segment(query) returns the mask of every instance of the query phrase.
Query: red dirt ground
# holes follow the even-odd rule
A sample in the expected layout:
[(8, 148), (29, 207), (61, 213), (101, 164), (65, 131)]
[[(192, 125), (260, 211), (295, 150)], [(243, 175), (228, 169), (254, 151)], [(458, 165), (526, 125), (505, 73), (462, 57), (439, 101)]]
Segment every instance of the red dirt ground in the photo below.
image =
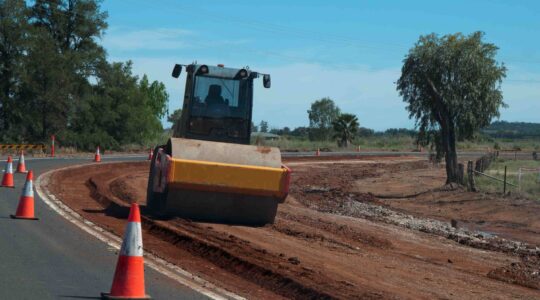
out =
[[(286, 163), (294, 170), (290, 197), (280, 206), (275, 224), (257, 228), (250, 227), (190, 222), (179, 218), (166, 221), (143, 218), (145, 249), (211, 282), (249, 298), (265, 299), (288, 298), (325, 298), (329, 299), (382, 298), (490, 298), (497, 299), (520, 298), (540, 298), (537, 256), (517, 254), (494, 247), (482, 249), (466, 246), (444, 236), (428, 233), (381, 221), (387, 214), (383, 211), (380, 216), (358, 217), (349, 209), (357, 204), (388, 208), (420, 218), (428, 217), (446, 222), (454, 218), (458, 225), (477, 228), (538, 245), (538, 222), (533, 216), (538, 216), (540, 209), (536, 203), (521, 199), (518, 206), (509, 199), (494, 199), (481, 194), (457, 192), (428, 192), (445, 182), (440, 169), (430, 169), (428, 163), (411, 157), (340, 159), (325, 158), (319, 159), (287, 159)], [(119, 235), (123, 233), (128, 203), (134, 201), (144, 204), (148, 167), (146, 163), (94, 164), (54, 173), (49, 189), (63, 201), (86, 218)]]

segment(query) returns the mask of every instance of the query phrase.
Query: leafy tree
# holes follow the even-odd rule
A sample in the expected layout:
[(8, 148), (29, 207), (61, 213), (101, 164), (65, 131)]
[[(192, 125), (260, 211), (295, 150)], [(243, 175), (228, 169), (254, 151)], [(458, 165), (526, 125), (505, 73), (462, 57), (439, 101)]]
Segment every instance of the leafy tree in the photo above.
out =
[(178, 124), (180, 121), (180, 120), (182, 113), (182, 109), (180, 108), (178, 109), (176, 109), (172, 114), (167, 117), (167, 120), (168, 122), (173, 124), (174, 127), (174, 124)]
[(293, 136), (298, 137), (307, 138), (309, 134), (309, 128), (307, 127), (298, 127), (293, 130), (292, 130), (290, 135)]
[(32, 131), (33, 138), (47, 139), (49, 134), (65, 131), (80, 112), (81, 102), (84, 97), (83, 92), (89, 90), (88, 77), (95, 75), (97, 66), (105, 60), (105, 50), (96, 42), (102, 35), (107, 26), (105, 21), (107, 14), (100, 11), (99, 1), (93, 0), (36, 0), (30, 8), (30, 15), (29, 22), (33, 28), (27, 33), (30, 39), (27, 60), (25, 67), (26, 73), (24, 78), (25, 98), (35, 98), (33, 105), (36, 115), (34, 119), (39, 120), (41, 124), (34, 124)]
[(67, 62), (62, 55), (58, 52), (53, 40), (51, 40), (45, 31), (40, 28), (34, 28), (32, 31), (28, 49), (24, 64), (25, 68), (22, 78), (22, 86), (21, 97), (27, 100), (21, 104), (26, 112), (24, 123), (29, 125), (26, 134), (31, 140), (43, 140), (47, 139), (49, 134), (58, 133), (66, 128), (71, 108), (76, 108), (75, 103), (71, 102), (74, 98), (74, 81)]
[(260, 123), (259, 127), (259, 131), (263, 133), (267, 133), (269, 129), (269, 126), (267, 121), (262, 120)]
[(506, 69), (503, 64), (499, 64), (495, 59), (498, 48), (493, 44), (482, 41), (483, 33), (476, 32), (466, 37), (460, 33), (440, 37), (434, 34), (422, 36), (405, 58), (401, 76), (397, 82), (397, 89), (405, 102), (411, 118), (415, 118), (417, 126), (420, 132), (419, 137), (428, 136), (422, 133), (434, 130), (439, 132), (441, 140), (440, 146), (445, 156), (447, 179), (447, 183), (457, 183), (459, 179), (456, 146), (456, 139), (470, 139), (479, 128), (487, 126), (493, 118), (499, 116), (499, 107), (505, 106), (500, 86), (506, 73)]
[(290, 135), (291, 133), (291, 129), (289, 127), (285, 126), (285, 128), (284, 126), (280, 133), (280, 135)]
[(416, 137), (418, 133), (416, 130), (414, 130), (403, 128), (390, 128), (386, 130), (385, 130), (384, 134), (386, 135), (395, 136), (407, 136)]
[(289, 127), (286, 127), (282, 128), (271, 128), (269, 132), (273, 134), (282, 135), (290, 135), (291, 131)]
[(16, 104), (18, 93), (20, 86), (20, 73), (22, 70), (22, 61), (26, 43), (26, 39), (25, 34), (28, 30), (27, 13), (25, 2), (21, 0), (5, 0), (0, 2), (0, 132), (1, 130), (0, 138), (6, 139), (9, 132), (9, 125), (22, 122), (16, 110)]
[(334, 132), (335, 132), (334, 138), (338, 139), (338, 147), (348, 147), (349, 143), (353, 140), (357, 132), (359, 127), (359, 123), (357, 118), (354, 114), (343, 113), (332, 123)]
[[(169, 95), (166, 90), (165, 86), (162, 82), (154, 81), (150, 84), (146, 74), (145, 73), (139, 83), (141, 91), (146, 95), (147, 104), (152, 111), (153, 115), (157, 116), (158, 118), (162, 118), (166, 114), (167, 104), (169, 99)], [(180, 110), (180, 117), (181, 115), (181, 108)]]
[(105, 63), (97, 69), (97, 84), (92, 87), (91, 93), (86, 96), (83, 102), (85, 105), (75, 119), (67, 135), (76, 147), (87, 149), (92, 149), (99, 144), (105, 148), (117, 148), (121, 145), (132, 144), (139, 144), (151, 139), (163, 131), (160, 119), (162, 108), (158, 109), (148, 104), (152, 102), (152, 95), (148, 93), (148, 84), (132, 74), (132, 64), (129, 60), (127, 63)]
[(31, 142), (47, 139), (50, 134), (56, 134), (63, 145), (91, 149), (98, 145), (113, 149), (126, 144), (141, 144), (162, 134), (161, 118), (165, 115), (169, 96), (163, 83), (156, 81), (150, 82), (146, 75), (140, 79), (132, 74), (131, 63), (107, 63), (105, 50), (98, 43), (107, 27), (107, 13), (100, 10), (101, 0), (0, 0), (0, 141)]
[(360, 137), (369, 137), (374, 135), (375, 133), (376, 132), (372, 129), (363, 127), (359, 127), (357, 136), (358, 135)]
[(333, 122), (339, 117), (340, 113), (340, 109), (335, 105), (334, 101), (329, 98), (323, 98), (316, 101), (311, 104), (311, 109), (307, 111), (309, 119), (310, 125), (310, 139), (315, 140), (327, 140), (331, 137), (332, 131)]

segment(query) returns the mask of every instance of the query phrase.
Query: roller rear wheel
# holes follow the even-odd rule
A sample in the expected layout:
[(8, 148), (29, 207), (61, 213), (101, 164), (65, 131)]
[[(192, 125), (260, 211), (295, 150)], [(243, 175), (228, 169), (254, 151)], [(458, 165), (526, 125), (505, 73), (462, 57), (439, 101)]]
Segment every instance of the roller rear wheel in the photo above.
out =
[(157, 216), (162, 217), (166, 216), (166, 208), (167, 190), (160, 192), (156, 192), (154, 189), (154, 181), (159, 170), (159, 165), (155, 163), (158, 158), (159, 150), (165, 148), (165, 146), (159, 146), (154, 149), (152, 159), (150, 165), (148, 182), (147, 189), (147, 207), (149, 211), (153, 214)]

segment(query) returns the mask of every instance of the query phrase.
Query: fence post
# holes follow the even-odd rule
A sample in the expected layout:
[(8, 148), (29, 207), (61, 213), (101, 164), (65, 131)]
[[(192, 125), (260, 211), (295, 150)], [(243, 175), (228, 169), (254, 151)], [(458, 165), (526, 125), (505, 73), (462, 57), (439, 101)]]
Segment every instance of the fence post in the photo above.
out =
[(503, 195), (506, 195), (506, 191), (507, 175), (507, 167), (505, 164), (504, 177), (504, 182)]
[(522, 169), (521, 166), (518, 170), (518, 189), (521, 193), (521, 187), (522, 173)]
[(476, 189), (474, 175), (473, 167), (473, 163), (472, 161), (468, 161), (467, 165), (468, 181), (469, 186), (469, 190), (474, 192), (478, 191)]
[(464, 179), (464, 165), (462, 163), (458, 163), (459, 182), (462, 186), (463, 185), (465, 184)]

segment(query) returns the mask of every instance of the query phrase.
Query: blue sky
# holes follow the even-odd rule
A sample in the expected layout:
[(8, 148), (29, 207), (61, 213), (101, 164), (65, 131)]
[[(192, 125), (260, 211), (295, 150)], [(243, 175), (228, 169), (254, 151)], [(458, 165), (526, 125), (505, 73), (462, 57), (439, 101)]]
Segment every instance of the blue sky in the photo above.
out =
[(414, 128), (414, 122), (409, 119), (404, 105), (395, 88), (404, 56), (421, 35), (431, 33), (443, 34), (461, 32), (466, 34), (479, 30), (486, 32), (485, 40), (500, 47), (498, 58), (508, 67), (507, 77), (503, 84), (504, 100), (510, 107), (501, 111), (501, 119), (511, 121), (540, 122), (540, 1), (303, 1), (246, 1), (201, 0), (197, 1), (133, 1), (105, 0), (101, 7), (109, 13), (107, 30), (103, 42), (111, 61), (133, 60), (135, 74), (147, 74), (152, 80), (164, 81), (170, 95), (170, 111), (180, 107), (184, 81), (170, 78), (173, 63), (189, 63), (195, 61), (208, 64), (222, 63), (232, 67), (250, 66), (250, 69), (272, 74), (272, 89), (262, 89), (262, 82), (256, 82), (253, 121), (267, 120), (271, 127), (295, 127), (308, 125), (307, 111), (314, 100), (324, 97), (331, 97), (343, 111), (356, 114), (362, 126), (381, 130), (397, 127)]

